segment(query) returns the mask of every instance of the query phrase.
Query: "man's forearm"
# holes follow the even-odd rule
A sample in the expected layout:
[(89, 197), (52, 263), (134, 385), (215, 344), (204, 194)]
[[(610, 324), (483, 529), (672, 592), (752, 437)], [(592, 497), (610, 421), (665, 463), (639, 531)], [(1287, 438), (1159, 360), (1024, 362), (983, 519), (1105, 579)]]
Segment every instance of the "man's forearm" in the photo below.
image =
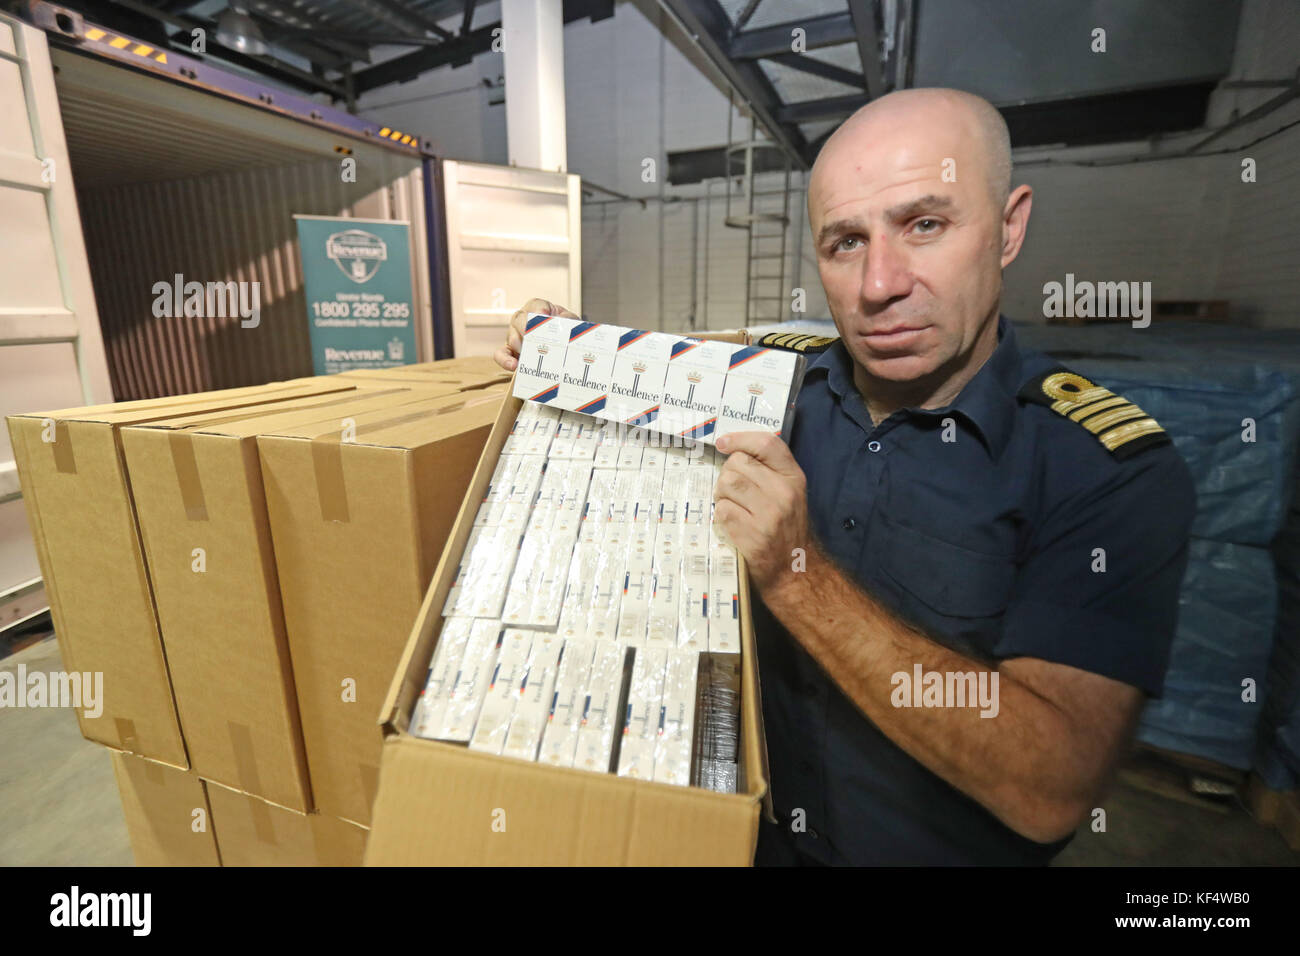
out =
[(1091, 782), (1077, 774), (1074, 742), (1077, 731), (1065, 713), (1026, 686), (998, 672), (998, 714), (992, 718), (981, 717), (979, 707), (896, 707), (892, 702), (895, 674), (913, 675), (914, 667), (946, 675), (990, 670), (986, 665), (939, 645), (912, 628), (855, 585), (820, 549), (809, 550), (807, 571), (785, 574), (762, 594), (767, 606), (868, 718), (905, 751), (942, 778), (972, 797), (1017, 831), (1043, 843), (1072, 828), (1086, 801)]

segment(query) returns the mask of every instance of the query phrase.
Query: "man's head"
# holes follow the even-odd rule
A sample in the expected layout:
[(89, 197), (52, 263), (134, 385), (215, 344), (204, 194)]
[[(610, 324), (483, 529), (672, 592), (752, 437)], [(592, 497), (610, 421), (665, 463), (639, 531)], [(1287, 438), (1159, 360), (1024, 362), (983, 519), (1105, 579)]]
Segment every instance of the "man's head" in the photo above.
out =
[(1010, 191), (1010, 148), (1006, 125), (992, 104), (971, 94), (946, 89), (919, 89), (894, 92), (866, 105), (840, 126), (824, 145), (813, 168), (808, 191), (809, 215), (821, 276), (833, 318), (849, 352), (874, 385), (929, 394), (943, 393), (945, 383), (965, 384), (996, 346), (996, 320), (1001, 291), (1001, 270), (1017, 256), (1032, 203), (1028, 186)]

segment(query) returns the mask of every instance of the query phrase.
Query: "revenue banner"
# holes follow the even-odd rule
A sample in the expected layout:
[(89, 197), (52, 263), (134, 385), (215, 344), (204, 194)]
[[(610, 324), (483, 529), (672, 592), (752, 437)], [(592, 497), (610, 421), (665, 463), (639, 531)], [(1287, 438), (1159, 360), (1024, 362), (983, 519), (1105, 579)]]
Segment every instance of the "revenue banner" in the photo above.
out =
[(331, 374), (357, 368), (384, 368), (416, 362), (416, 342), (414, 333), (409, 227), (406, 222), (297, 215), (297, 224), (315, 374)]

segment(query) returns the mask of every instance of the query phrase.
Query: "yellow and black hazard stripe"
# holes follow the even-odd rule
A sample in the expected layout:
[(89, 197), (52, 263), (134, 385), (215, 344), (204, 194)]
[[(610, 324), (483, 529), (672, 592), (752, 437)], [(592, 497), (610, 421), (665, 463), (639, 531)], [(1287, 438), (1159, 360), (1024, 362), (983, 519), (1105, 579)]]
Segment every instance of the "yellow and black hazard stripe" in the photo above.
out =
[(379, 132), (379, 136), (390, 141), (415, 148), (419, 145), (418, 137), (387, 127), (383, 127)]
[(838, 341), (838, 337), (827, 337), (795, 332), (770, 332), (758, 338), (753, 344), (760, 347), (782, 349), (807, 354), (818, 353), (824, 351)]
[(84, 34), (85, 38), (90, 41), (101, 42), (116, 50), (130, 53), (164, 65), (168, 63), (166, 52), (123, 36), (95, 27), (88, 26)]
[(1019, 395), (1022, 399), (1051, 408), (1055, 412), (1087, 429), (1117, 460), (1124, 460), (1149, 447), (1168, 443), (1170, 439), (1166, 431), (1142, 409), (1124, 398), (1063, 367), (1058, 367), (1035, 376), (1020, 389)]

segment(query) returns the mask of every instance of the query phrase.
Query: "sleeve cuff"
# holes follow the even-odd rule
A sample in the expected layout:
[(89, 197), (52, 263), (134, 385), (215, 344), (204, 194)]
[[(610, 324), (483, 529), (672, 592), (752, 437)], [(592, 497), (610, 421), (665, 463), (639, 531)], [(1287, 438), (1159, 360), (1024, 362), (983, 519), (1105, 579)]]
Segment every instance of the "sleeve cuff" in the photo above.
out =
[(997, 658), (1032, 657), (1063, 664), (1129, 684), (1156, 698), (1162, 695), (1172, 636), (1141, 629), (1128, 620), (1117, 618), (1097, 609), (1070, 607), (1045, 602), (1021, 601), (1004, 616), (1002, 635), (995, 649)]

